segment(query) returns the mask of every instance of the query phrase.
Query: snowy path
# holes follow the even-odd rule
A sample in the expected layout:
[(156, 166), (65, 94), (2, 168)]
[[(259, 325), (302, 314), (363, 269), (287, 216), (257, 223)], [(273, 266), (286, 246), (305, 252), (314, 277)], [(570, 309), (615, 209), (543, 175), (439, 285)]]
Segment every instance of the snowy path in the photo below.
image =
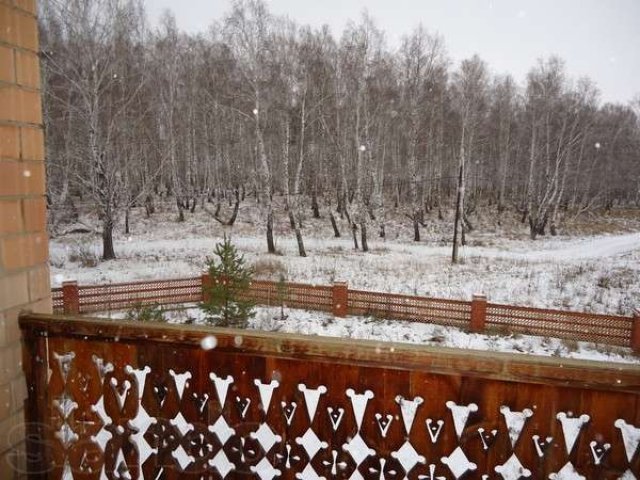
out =
[[(543, 248), (549, 244), (541, 243), (543, 249), (526, 251), (511, 251), (483, 248), (468, 248), (463, 251), (467, 255), (496, 258), (509, 258), (517, 260), (536, 261), (561, 261), (590, 260), (609, 257), (628, 253), (640, 249), (640, 233), (634, 233), (622, 235), (594, 237), (563, 242), (559, 247)], [(532, 243), (529, 247), (535, 247), (536, 243)]]
[[(461, 249), (462, 255), (470, 257), (498, 258), (529, 261), (570, 261), (599, 259), (628, 253), (640, 249), (640, 232), (627, 234), (602, 236), (569, 240), (557, 238), (541, 239), (537, 241), (505, 241), (505, 248), (466, 246)], [(205, 237), (166, 239), (147, 239), (131, 241), (123, 240), (116, 241), (116, 248), (120, 256), (135, 256), (139, 254), (167, 253), (172, 252), (178, 257), (191, 253), (211, 251), (219, 237)], [(376, 254), (377, 249), (391, 251), (395, 253), (408, 253), (421, 256), (449, 257), (451, 253), (451, 246), (435, 246), (423, 243), (385, 242), (370, 240), (372, 254)], [(305, 243), (310, 254), (320, 254), (329, 249), (342, 247), (346, 253), (352, 248), (351, 240), (346, 238), (340, 239), (322, 239), (306, 238)], [(232, 236), (233, 242), (243, 251), (251, 251), (258, 254), (264, 250), (263, 239), (245, 236)], [(295, 240), (287, 237), (278, 239), (278, 248), (286, 253), (295, 255), (297, 251)], [(61, 246), (54, 243), (51, 250), (58, 252)]]

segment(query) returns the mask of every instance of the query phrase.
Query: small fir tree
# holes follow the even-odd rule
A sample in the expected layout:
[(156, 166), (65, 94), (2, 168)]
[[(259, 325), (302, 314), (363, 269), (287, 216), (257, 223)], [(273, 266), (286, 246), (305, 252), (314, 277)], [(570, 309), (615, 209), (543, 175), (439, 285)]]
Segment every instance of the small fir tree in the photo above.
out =
[(285, 315), (285, 299), (288, 293), (287, 283), (284, 275), (280, 274), (278, 282), (276, 285), (276, 289), (277, 293), (278, 301), (280, 305), (280, 320), (286, 320), (288, 317), (288, 315)]
[(207, 266), (211, 284), (205, 287), (205, 301), (200, 305), (206, 314), (206, 320), (211, 323), (225, 327), (246, 328), (248, 319), (254, 315), (252, 302), (242, 298), (242, 294), (248, 290), (252, 277), (253, 272), (251, 268), (246, 266), (244, 256), (240, 254), (230, 240), (225, 237), (223, 242), (217, 244), (214, 252), (215, 258), (207, 258)]
[(140, 303), (133, 306), (126, 314), (125, 318), (130, 321), (149, 322), (166, 322), (165, 314), (161, 306), (157, 304), (149, 305), (144, 305)]

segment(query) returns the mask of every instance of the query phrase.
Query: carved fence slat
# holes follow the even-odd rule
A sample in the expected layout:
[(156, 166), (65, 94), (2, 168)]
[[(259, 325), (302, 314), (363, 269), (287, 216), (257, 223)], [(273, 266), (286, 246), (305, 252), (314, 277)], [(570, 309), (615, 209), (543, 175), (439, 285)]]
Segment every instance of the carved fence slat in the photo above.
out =
[[(30, 457), (46, 478), (183, 479), (194, 478), (300, 479), (335, 478), (449, 480), (579, 478), (612, 480), (635, 478), (640, 470), (640, 368), (633, 366), (610, 367), (601, 363), (515, 355), (472, 353), (416, 346), (215, 329), (165, 325), (153, 326), (28, 314), (19, 320), (26, 341), (25, 368), (30, 389), (27, 410), (31, 424), (39, 426), (37, 441), (29, 444)], [(214, 335), (217, 343), (214, 349), (201, 349), (201, 339)]]

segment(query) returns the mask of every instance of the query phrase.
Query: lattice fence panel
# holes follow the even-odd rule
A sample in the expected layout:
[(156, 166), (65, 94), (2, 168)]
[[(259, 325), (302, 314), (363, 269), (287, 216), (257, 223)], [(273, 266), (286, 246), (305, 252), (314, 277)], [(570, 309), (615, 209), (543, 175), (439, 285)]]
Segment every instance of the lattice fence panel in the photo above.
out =
[(567, 312), (555, 310), (532, 309), (523, 307), (495, 304), (487, 304), (486, 326), (490, 328), (507, 329), (511, 332), (544, 336), (550, 336), (588, 342), (600, 343), (628, 347), (630, 343), (633, 319), (629, 317), (590, 314), (575, 312)]
[[(486, 328), (508, 332), (565, 338), (628, 347), (631, 343), (633, 318), (627, 317), (538, 309), (497, 304), (487, 304)], [(348, 290), (348, 315), (369, 315), (381, 318), (411, 321), (463, 328), (468, 329), (471, 315), (471, 302), (356, 290)], [(202, 301), (202, 277), (189, 278), (78, 287), (79, 313), (120, 310), (139, 305), (172, 305)], [(252, 282), (246, 297), (259, 305), (279, 306), (283, 304), (288, 307), (331, 312), (333, 308), (333, 287), (257, 280)], [(63, 288), (53, 288), (52, 293), (53, 312), (64, 313)]]
[(349, 290), (349, 314), (356, 315), (368, 315), (392, 319), (404, 320), (465, 328), (469, 326), (471, 307), (470, 302), (393, 294), (353, 290)]
[(64, 309), (63, 297), (63, 293), (62, 288), (54, 288), (51, 290), (52, 296), (52, 305), (54, 313), (63, 313)]
[(301, 308), (324, 311), (332, 311), (332, 288), (327, 286), (316, 286), (293, 283), (286, 283), (283, 285), (274, 282), (266, 281), (253, 281), (247, 294), (247, 298), (251, 300), (257, 304), (264, 305), (276, 306), (282, 303), (291, 308)]
[(202, 289), (200, 277), (168, 280), (115, 284), (96, 286), (79, 286), (80, 313), (100, 311), (120, 310), (140, 305), (169, 305), (202, 301)]

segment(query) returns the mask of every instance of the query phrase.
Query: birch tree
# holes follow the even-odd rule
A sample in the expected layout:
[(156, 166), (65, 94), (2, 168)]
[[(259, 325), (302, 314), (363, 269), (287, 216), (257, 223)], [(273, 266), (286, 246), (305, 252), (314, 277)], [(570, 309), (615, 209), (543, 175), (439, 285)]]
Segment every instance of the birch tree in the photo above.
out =
[[(128, 68), (132, 63), (132, 51), (143, 20), (138, 3), (133, 1), (99, 0), (73, 0), (65, 3), (55, 3), (48, 6), (45, 21), (56, 23), (61, 39), (57, 50), (47, 52), (44, 60), (49, 71), (67, 84), (69, 89), (68, 106), (69, 114), (76, 118), (77, 122), (69, 140), (75, 144), (74, 153), (77, 157), (77, 169), (67, 172), (80, 188), (89, 193), (96, 207), (101, 224), (102, 248), (102, 259), (107, 260), (114, 259), (113, 231), (122, 196), (122, 169), (123, 143), (118, 141), (118, 134), (127, 128), (122, 122), (131, 122), (132, 105), (144, 85), (143, 68)], [(83, 158), (90, 159), (84, 166)]]
[(420, 147), (434, 141), (433, 137), (428, 139), (425, 131), (426, 113), (431, 108), (428, 104), (429, 96), (428, 90), (434, 82), (443, 55), (440, 37), (430, 36), (421, 24), (411, 36), (404, 38), (400, 52), (401, 84), (402, 94), (403, 124), (407, 126), (405, 131), (407, 147), (406, 155), (407, 159), (409, 198), (410, 207), (408, 216), (413, 223), (414, 241), (420, 241), (420, 226), (423, 222), (424, 214), (424, 202), (419, 190), (424, 191), (424, 186), (426, 179), (421, 175), (426, 169), (420, 167), (419, 163), (426, 163), (426, 149)]
[(267, 88), (269, 80), (271, 53), (268, 47), (273, 34), (271, 18), (264, 3), (258, 0), (235, 1), (231, 14), (226, 18), (225, 25), (228, 41), (238, 61), (239, 72), (242, 76), (242, 103), (252, 106), (251, 114), (238, 108), (238, 112), (246, 118), (252, 118), (256, 145), (256, 156), (258, 179), (259, 200), (266, 226), (267, 253), (276, 253), (273, 234), (274, 214), (272, 197), (273, 193), (273, 181), (271, 163), (268, 156), (264, 131), (269, 110)]
[(487, 77), (486, 65), (477, 55), (469, 59), (463, 61), (458, 72), (454, 75), (453, 94), (459, 117), (459, 140), (458, 163), (457, 185), (452, 254), (452, 263), (458, 263), (459, 259), (458, 252), (460, 239), (464, 245), (465, 230), (464, 211), (467, 157), (472, 154), (475, 140), (475, 136), (484, 111), (486, 99)]

